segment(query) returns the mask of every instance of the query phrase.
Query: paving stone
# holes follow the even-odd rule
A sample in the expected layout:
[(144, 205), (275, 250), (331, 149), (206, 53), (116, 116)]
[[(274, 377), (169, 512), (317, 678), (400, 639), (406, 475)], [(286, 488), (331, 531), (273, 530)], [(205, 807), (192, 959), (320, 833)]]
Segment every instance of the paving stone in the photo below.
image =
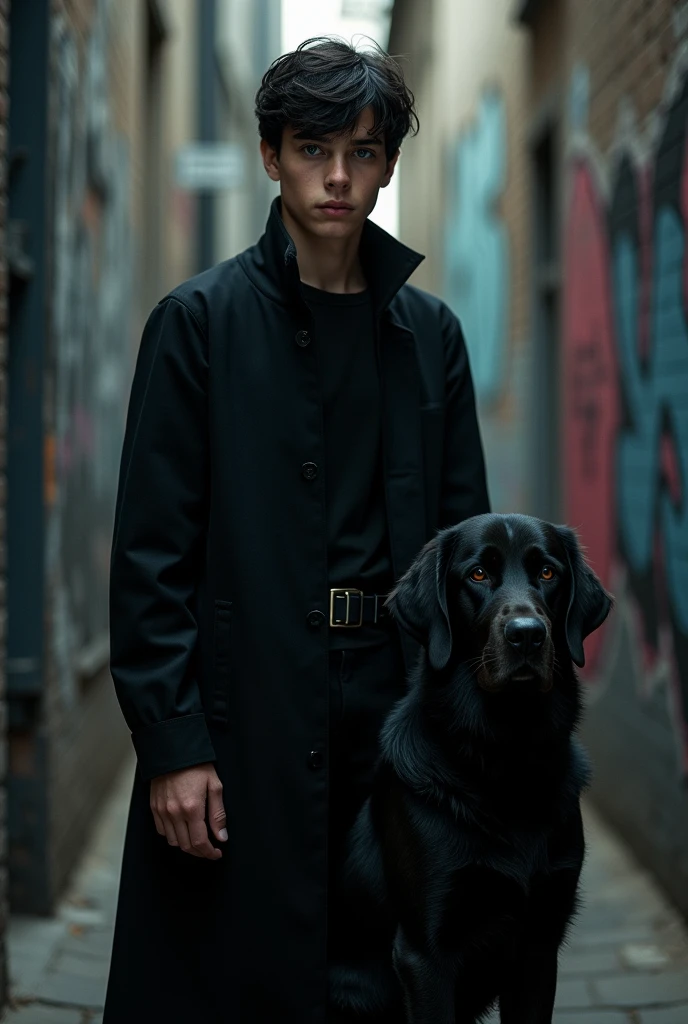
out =
[(629, 943), (651, 942), (655, 937), (655, 930), (650, 924), (642, 926), (624, 927), (602, 930), (590, 930), (576, 929), (571, 932), (570, 945), (571, 949), (605, 946), (619, 946)]
[(106, 978), (102, 976), (95, 978), (89, 977), (64, 971), (57, 973), (46, 973), (40, 982), (34, 994), (38, 998), (46, 1001), (82, 1007), (92, 1007), (100, 1010), (104, 1005), (106, 986)]
[[(660, 974), (627, 974), (605, 979), (595, 979), (591, 984), (595, 997), (595, 1005), (639, 1008), (664, 1005), (688, 999), (688, 972), (664, 972)], [(688, 1017), (684, 1023), (688, 1024)]]
[(553, 1024), (630, 1024), (631, 1018), (625, 1013), (621, 1011), (611, 1010), (581, 1010), (574, 1012), (555, 1013), (553, 1019)]
[(644, 1010), (638, 1016), (639, 1024), (688, 1024), (688, 1002), (678, 1006), (649, 1010)]
[(620, 951), (620, 958), (627, 967), (638, 970), (656, 970), (670, 967), (670, 959), (667, 953), (656, 944), (636, 944), (628, 943)]
[(88, 956), (100, 959), (109, 959), (111, 954), (113, 939), (113, 932), (111, 928), (101, 930), (87, 930), (77, 933), (69, 933), (65, 939), (61, 942), (59, 948), (65, 952), (72, 952), (78, 955)]
[(589, 988), (586, 982), (582, 980), (573, 980), (565, 979), (558, 982), (556, 996), (556, 1005), (557, 1009), (573, 1009), (589, 1007), (595, 1005), (591, 1002)]
[(615, 949), (602, 948), (592, 951), (566, 951), (561, 958), (559, 968), (559, 974), (564, 977), (571, 976), (587, 976), (601, 974), (617, 973), (621, 966)]
[(17, 1009), (8, 1010), (3, 1018), (3, 1024), (81, 1024), (83, 1017), (82, 1010), (49, 1006), (34, 1003)]
[(51, 973), (58, 973), (64, 972), (84, 977), (107, 979), (109, 968), (109, 958), (98, 958), (90, 956), (85, 956), (70, 952), (60, 953), (51, 965)]
[(8, 936), (8, 964), (10, 982), (14, 995), (32, 994), (51, 959), (64, 932), (64, 925), (60, 922), (52, 919), (24, 916), (10, 917)]
[(580, 913), (576, 919), (576, 928), (585, 931), (599, 930), (606, 931), (619, 928), (626, 928), (629, 924), (625, 908), (601, 906), (603, 907), (590, 907)]

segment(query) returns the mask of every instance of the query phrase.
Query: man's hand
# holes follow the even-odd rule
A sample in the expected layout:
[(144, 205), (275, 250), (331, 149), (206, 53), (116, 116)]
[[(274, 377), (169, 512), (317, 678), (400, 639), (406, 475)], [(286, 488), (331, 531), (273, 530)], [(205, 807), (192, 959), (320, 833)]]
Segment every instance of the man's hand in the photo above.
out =
[(215, 860), (222, 858), (222, 853), (210, 842), (205, 822), (206, 798), (208, 806), (208, 817), (213, 834), (222, 842), (227, 841), (226, 817), (222, 799), (222, 785), (212, 764), (205, 763), (159, 776), (151, 780), (150, 803), (157, 831), (162, 836), (166, 836), (169, 845), (179, 847), (185, 852), (197, 857)]

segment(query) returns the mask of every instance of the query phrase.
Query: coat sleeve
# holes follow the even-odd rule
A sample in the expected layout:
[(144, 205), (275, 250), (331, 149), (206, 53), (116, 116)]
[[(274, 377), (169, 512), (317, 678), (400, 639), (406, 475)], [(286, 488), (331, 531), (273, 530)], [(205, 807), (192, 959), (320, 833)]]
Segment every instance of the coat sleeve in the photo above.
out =
[(476, 411), (474, 390), (465, 341), (459, 321), (444, 304), (442, 310), (442, 333), (444, 346), (446, 375), (446, 400), (444, 461), (439, 526), (443, 528), (454, 525), (471, 516), (490, 512), (490, 505), (487, 488), (483, 451)]
[(117, 697), (131, 733), (141, 773), (147, 778), (215, 759), (215, 754), (208, 732), (193, 667), (198, 628), (194, 612), (194, 593), (202, 560), (208, 506), (207, 339), (195, 316), (183, 303), (169, 296), (154, 309), (144, 329), (132, 384), (119, 477), (110, 572), (110, 666)]

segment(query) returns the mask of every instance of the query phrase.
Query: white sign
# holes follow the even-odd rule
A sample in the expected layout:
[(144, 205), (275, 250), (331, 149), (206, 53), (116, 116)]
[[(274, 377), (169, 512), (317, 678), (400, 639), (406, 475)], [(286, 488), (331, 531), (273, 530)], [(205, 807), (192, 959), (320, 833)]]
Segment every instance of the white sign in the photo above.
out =
[(207, 142), (194, 142), (178, 150), (176, 157), (176, 181), (180, 187), (191, 190), (219, 190), (236, 188), (244, 183), (246, 174), (246, 164), (244, 147), (235, 143)]

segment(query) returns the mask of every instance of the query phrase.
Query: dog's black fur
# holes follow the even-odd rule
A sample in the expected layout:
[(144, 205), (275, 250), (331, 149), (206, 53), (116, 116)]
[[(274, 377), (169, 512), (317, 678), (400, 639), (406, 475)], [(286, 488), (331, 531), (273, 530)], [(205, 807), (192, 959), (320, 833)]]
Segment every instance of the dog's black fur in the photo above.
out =
[(354, 827), (344, 880), (349, 911), (349, 936), (342, 936), (341, 951), (355, 949), (330, 965), (330, 1020), (364, 1020), (414, 1024), (473, 1024), (498, 1000), (502, 1024), (550, 1024), (557, 978), (557, 954), (574, 911), (585, 846), (578, 798), (590, 774), (584, 754), (572, 736), (582, 709), (574, 665), (584, 665), (583, 640), (606, 619), (612, 600), (583, 558), (574, 532), (529, 517), (484, 515), (442, 532), (426, 546), (387, 602), (399, 622), (424, 648), (407, 696), (396, 705), (384, 726), (374, 789)]

